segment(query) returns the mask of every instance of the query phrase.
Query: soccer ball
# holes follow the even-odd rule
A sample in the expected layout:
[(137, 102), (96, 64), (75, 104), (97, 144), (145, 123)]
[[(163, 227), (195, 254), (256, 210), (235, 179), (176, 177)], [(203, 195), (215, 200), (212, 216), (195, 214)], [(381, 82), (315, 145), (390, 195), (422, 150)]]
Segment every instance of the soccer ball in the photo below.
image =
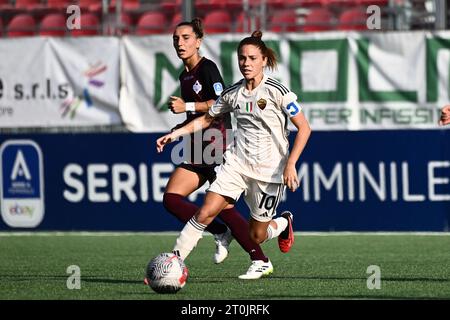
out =
[(175, 293), (185, 286), (188, 276), (188, 270), (182, 259), (173, 253), (161, 253), (150, 261), (147, 267), (146, 276), (148, 281), (148, 285), (157, 293)]

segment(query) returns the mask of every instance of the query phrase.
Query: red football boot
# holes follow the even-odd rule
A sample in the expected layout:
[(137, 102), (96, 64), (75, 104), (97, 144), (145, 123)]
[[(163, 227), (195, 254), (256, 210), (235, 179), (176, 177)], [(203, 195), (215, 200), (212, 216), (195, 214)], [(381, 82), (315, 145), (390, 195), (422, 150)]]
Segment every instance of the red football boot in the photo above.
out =
[(288, 211), (283, 211), (285, 212), (281, 213), (281, 217), (287, 218), (288, 224), (286, 228), (278, 237), (278, 244), (281, 252), (285, 253), (289, 252), (294, 243), (294, 235), (292, 223), (293, 219), (293, 217), (292, 213)]

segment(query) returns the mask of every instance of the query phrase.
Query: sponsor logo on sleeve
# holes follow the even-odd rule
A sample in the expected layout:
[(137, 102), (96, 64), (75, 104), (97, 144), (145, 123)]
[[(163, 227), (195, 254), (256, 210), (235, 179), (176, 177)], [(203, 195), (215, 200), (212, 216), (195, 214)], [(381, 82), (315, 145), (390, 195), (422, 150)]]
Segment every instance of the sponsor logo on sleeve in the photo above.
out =
[(217, 82), (213, 84), (214, 91), (217, 96), (219, 96), (223, 91), (223, 87), (221, 83), (219, 82)]

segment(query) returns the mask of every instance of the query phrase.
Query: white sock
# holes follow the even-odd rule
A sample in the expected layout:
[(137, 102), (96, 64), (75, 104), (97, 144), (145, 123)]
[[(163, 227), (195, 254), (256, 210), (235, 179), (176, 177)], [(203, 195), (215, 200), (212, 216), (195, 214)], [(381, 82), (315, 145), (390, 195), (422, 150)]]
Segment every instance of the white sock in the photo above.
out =
[(175, 252), (184, 260), (196, 246), (198, 242), (202, 237), (203, 232), (207, 226), (203, 224), (197, 222), (193, 216), (186, 224), (177, 239), (174, 247), (173, 252)]
[(279, 236), (286, 228), (288, 225), (288, 220), (282, 217), (280, 217), (272, 220), (277, 224), (277, 228), (276, 229), (269, 224), (268, 228), (267, 229), (267, 237), (266, 241), (268, 241)]

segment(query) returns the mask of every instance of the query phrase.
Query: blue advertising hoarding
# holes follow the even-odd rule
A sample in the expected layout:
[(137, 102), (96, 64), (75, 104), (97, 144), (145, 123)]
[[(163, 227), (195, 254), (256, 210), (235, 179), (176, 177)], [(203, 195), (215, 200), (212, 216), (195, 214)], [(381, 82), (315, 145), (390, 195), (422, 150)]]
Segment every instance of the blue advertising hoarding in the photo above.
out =
[[(348, 131), (314, 132), (297, 166), (302, 186), (294, 193), (287, 190), (278, 211), (289, 209), (295, 213), (294, 230), (302, 231), (447, 231), (449, 227), (450, 209), (450, 130), (399, 130), (393, 131)], [(1, 134), (0, 141), (2, 152), (2, 199), (2, 209), (9, 194), (12, 172), (16, 170), (16, 177), (27, 178), (27, 173), (32, 177), (43, 174), (42, 182), (37, 178), (30, 185), (42, 201), (43, 218), (36, 226), (9, 225), (2, 215), (0, 230), (47, 230), (162, 231), (181, 230), (182, 224), (166, 212), (162, 204), (162, 195), (170, 174), (175, 167), (172, 163), (170, 147), (161, 154), (156, 154), (155, 141), (161, 134), (141, 134), (125, 133), (85, 134)], [(248, 217), (248, 209), (241, 198), (237, 208)], [(204, 196), (200, 193), (192, 199), (200, 205)], [(20, 140), (27, 147), (18, 155)]]

